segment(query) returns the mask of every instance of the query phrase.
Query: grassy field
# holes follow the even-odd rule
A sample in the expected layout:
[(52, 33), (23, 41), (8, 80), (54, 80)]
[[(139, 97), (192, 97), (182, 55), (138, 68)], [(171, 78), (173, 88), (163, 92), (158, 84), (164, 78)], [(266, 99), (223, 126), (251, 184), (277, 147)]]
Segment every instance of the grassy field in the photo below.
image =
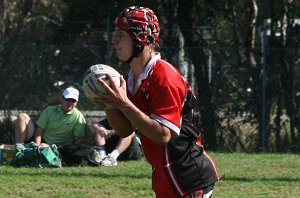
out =
[[(151, 189), (151, 168), (144, 159), (139, 161), (119, 162), (118, 167), (78, 167), (53, 169), (47, 168), (42, 169), (36, 168), (16, 168), (8, 166), (0, 166), (0, 197), (85, 197), (99, 197), (103, 198), (114, 197), (155, 197)], [(300, 197), (300, 155), (288, 154), (255, 154), (233, 153), (211, 153), (218, 165), (221, 178), (221, 181), (217, 183), (213, 198), (246, 198), (251, 197), (260, 198), (281, 198), (286, 197), (293, 198)]]

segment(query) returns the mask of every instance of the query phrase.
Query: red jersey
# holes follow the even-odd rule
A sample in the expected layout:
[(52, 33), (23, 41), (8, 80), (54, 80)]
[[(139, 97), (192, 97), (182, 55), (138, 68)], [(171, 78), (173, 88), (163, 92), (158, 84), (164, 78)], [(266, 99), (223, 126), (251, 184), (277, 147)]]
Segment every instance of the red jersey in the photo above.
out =
[[(152, 185), (157, 197), (172, 197), (183, 196), (196, 190), (203, 188), (212, 184), (219, 179), (215, 165), (212, 159), (208, 156), (204, 150), (200, 139), (201, 137), (200, 131), (192, 125), (190, 116), (193, 108), (187, 107), (187, 101), (192, 99), (191, 91), (188, 84), (175, 67), (160, 58), (160, 53), (152, 58), (141, 75), (135, 87), (133, 83), (133, 76), (130, 71), (127, 77), (128, 96), (133, 103), (144, 113), (165, 126), (172, 130), (172, 134), (170, 142), (165, 146), (158, 145), (148, 138), (140, 130), (142, 145), (144, 150), (145, 156), (153, 168)], [(204, 160), (206, 164), (203, 167)]]

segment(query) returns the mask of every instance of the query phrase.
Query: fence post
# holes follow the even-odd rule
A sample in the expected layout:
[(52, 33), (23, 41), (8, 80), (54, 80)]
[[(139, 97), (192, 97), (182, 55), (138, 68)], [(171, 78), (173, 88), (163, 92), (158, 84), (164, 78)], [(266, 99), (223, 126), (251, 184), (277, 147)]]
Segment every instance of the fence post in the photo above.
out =
[(261, 114), (262, 112), (261, 119), (261, 139), (260, 146), (262, 150), (262, 152), (265, 152), (266, 150), (266, 136), (267, 132), (266, 123), (266, 68), (267, 62), (266, 64), (267, 42), (267, 37), (268, 25), (269, 21), (268, 20), (264, 20), (263, 25), (261, 28), (260, 32), (261, 42), (261, 55), (262, 53), (261, 62), (262, 67), (261, 74), (262, 81), (261, 104), (262, 102), (261, 109)]

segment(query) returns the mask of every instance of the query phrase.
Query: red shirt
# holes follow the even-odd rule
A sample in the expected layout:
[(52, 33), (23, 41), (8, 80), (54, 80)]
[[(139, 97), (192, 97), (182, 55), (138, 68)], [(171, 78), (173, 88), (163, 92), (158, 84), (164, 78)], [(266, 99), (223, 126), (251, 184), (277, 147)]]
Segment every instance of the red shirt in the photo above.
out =
[[(176, 154), (186, 153), (191, 148), (183, 148), (187, 145), (195, 145), (198, 135), (198, 133), (192, 137), (187, 137), (190, 135), (183, 135), (179, 137), (180, 134), (183, 115), (182, 114), (184, 104), (189, 86), (175, 67), (160, 58), (159, 52), (146, 66), (144, 71), (138, 80), (136, 85), (133, 84), (133, 75), (131, 70), (127, 77), (128, 96), (133, 103), (144, 113), (165, 126), (172, 130), (171, 142), (164, 146), (159, 145), (143, 135), (143, 131), (140, 131), (142, 144), (144, 150), (145, 156), (153, 168), (152, 181), (152, 187), (157, 197), (173, 197), (182, 196), (187, 193), (182, 187), (185, 180), (189, 180), (190, 174), (194, 175), (195, 179), (190, 181), (201, 181), (202, 178), (198, 177), (198, 173), (194, 174), (193, 172), (198, 170), (192, 159), (188, 156), (183, 159)], [(194, 188), (198, 189), (210, 182), (210, 184), (214, 182), (215, 178), (209, 180), (206, 184), (205, 182), (200, 184), (193, 182), (193, 186), (188, 185), (187, 190), (192, 192)], [(194, 166), (185, 175), (184, 167), (189, 167), (189, 165)], [(188, 161), (188, 166), (181, 162)]]

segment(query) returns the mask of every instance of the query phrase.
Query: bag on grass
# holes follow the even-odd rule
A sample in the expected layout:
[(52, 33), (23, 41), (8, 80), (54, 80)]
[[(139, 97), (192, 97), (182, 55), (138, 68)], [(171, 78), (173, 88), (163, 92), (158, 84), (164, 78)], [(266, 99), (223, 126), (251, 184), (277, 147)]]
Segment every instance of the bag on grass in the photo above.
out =
[(84, 162), (86, 162), (91, 165), (93, 165), (92, 164), (89, 157), (93, 152), (94, 151), (94, 147), (92, 146), (81, 144), (68, 144), (70, 145), (65, 145), (61, 146), (58, 148), (60, 153), (62, 157), (62, 161), (63, 165), (70, 166), (79, 166), (83, 165)]
[(23, 144), (17, 143), (16, 146), (16, 154), (14, 158), (12, 159), (11, 164), (12, 165), (16, 167), (26, 166), (29, 167), (41, 167), (39, 168), (48, 167), (61, 167), (62, 165), (61, 158), (60, 154), (56, 145), (54, 144), (48, 147), (39, 147), (36, 143), (32, 142), (27, 144)]

